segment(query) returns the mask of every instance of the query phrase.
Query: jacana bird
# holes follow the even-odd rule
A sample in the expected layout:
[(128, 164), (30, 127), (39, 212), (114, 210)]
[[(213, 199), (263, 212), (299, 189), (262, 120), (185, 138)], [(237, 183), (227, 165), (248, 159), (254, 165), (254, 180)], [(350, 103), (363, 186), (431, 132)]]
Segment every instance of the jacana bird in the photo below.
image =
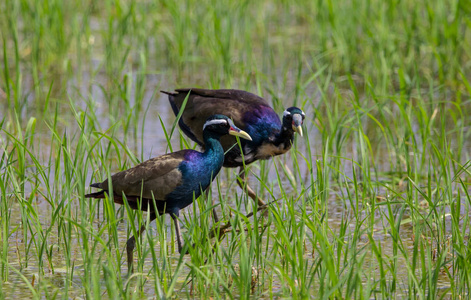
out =
[[(296, 107), (290, 107), (284, 111), (282, 121), (265, 99), (251, 93), (242, 90), (226, 89), (215, 90), (192, 88), (182, 88), (172, 92), (160, 91), (168, 95), (169, 101), (176, 117), (187, 99), (183, 112), (179, 121), (179, 127), (187, 136), (202, 147), (206, 147), (201, 126), (209, 115), (216, 114), (224, 114), (233, 120), (235, 125), (244, 130), (251, 136), (252, 140), (241, 140), (241, 146), (234, 146), (235, 138), (229, 136), (221, 138), (222, 147), (226, 152), (223, 167), (240, 167), (239, 177), (245, 182), (245, 175), (244, 166), (258, 160), (264, 160), (274, 156), (286, 153), (292, 147), (295, 131), (302, 136), (302, 126), (305, 115), (303, 111)], [(250, 197), (261, 205), (266, 205), (247, 184), (247, 191)], [(242, 183), (238, 181), (239, 186), (244, 189)], [(241, 147), (244, 152), (241, 156)]]
[[(207, 189), (222, 167), (224, 160), (224, 151), (219, 139), (227, 134), (250, 140), (251, 138), (246, 132), (238, 128), (227, 116), (217, 114), (209, 117), (201, 126), (202, 140), (206, 146), (204, 152), (200, 152), (193, 150), (183, 150), (156, 157), (139, 164), (132, 168), (115, 174), (111, 176), (111, 183), (107, 180), (100, 183), (91, 184), (91, 187), (103, 189), (98, 192), (84, 195), (88, 198), (103, 198), (112, 186), (114, 203), (124, 204), (124, 196), (132, 209), (150, 210), (150, 221), (154, 220), (158, 214), (169, 213), (175, 224), (179, 253), (183, 249), (180, 233), (179, 218), (179, 211), (189, 205)], [(133, 253), (136, 237), (132, 236), (127, 242), (127, 252), (128, 268), (132, 272)], [(144, 224), (137, 233), (137, 237), (146, 229)]]

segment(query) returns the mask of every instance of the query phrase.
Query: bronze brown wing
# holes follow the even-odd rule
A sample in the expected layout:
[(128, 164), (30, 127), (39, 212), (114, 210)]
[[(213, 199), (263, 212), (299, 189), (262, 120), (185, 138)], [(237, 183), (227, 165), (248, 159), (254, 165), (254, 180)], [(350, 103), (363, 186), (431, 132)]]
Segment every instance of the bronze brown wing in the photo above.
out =
[[(135, 196), (140, 198), (141, 194), (143, 198), (159, 200), (164, 201), (166, 195), (172, 192), (175, 188), (181, 184), (182, 175), (178, 168), (179, 164), (184, 160), (184, 150), (150, 159), (127, 170), (116, 173), (111, 177), (113, 190), (113, 194), (121, 196), (123, 192), (126, 196)], [(104, 180), (98, 187), (108, 191), (108, 180)]]
[[(240, 90), (228, 89), (212, 90), (193, 88), (185, 88), (181, 89), (176, 89), (176, 92), (171, 92), (161, 91), (169, 95), (169, 99), (176, 116), (181, 108), (188, 93), (190, 93), (185, 107), (184, 113), (181, 118), (179, 125), (186, 135), (203, 147), (203, 126), (206, 119), (213, 114), (222, 114), (227, 116), (234, 121), (235, 125), (242, 128), (244, 127), (243, 117), (245, 113), (251, 111), (254, 106), (269, 106), (268, 102), (264, 99), (254, 94)], [(225, 151), (235, 143), (235, 138), (231, 136), (223, 136), (221, 139), (221, 144)]]

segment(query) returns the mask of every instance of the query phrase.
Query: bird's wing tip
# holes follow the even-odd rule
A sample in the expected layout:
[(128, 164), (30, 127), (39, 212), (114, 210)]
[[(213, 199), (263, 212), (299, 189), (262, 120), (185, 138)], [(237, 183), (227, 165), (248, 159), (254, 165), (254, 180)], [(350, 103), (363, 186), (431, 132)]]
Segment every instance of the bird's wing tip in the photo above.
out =
[(98, 188), (102, 188), (100, 187), (101, 185), (101, 183), (94, 183), (90, 184), (90, 187)]
[(85, 198), (105, 198), (105, 190), (101, 190), (101, 191), (93, 193), (87, 194), (84, 195)]
[(166, 94), (170, 96), (174, 96), (178, 94), (179, 93), (174, 92), (164, 91), (165, 90), (160, 90), (160, 92)]

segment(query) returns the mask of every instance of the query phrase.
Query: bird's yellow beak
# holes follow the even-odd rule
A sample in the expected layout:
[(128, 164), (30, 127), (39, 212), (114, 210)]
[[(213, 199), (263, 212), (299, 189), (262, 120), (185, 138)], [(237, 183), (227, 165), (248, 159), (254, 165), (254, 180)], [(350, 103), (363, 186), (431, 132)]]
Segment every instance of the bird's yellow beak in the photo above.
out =
[(239, 129), (236, 127), (231, 127), (229, 131), (229, 134), (232, 135), (237, 136), (244, 139), (251, 141), (252, 141), (252, 139), (249, 134), (244, 131)]
[(303, 136), (303, 132), (302, 127), (301, 125), (295, 126), (293, 123), (292, 128), (292, 129), (302, 137)]

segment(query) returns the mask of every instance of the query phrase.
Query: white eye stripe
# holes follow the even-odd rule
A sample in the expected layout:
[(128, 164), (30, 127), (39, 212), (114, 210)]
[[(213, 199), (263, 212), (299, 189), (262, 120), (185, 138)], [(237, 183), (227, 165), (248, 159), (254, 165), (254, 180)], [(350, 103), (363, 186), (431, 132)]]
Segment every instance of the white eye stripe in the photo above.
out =
[(211, 120), (206, 122), (203, 127), (203, 131), (206, 127), (207, 126), (219, 124), (226, 124), (226, 125), (228, 124), (227, 120), (221, 119), (214, 119), (216, 120)]
[[(290, 114), (292, 113), (287, 110), (286, 109), (283, 113), (283, 117), (287, 116), (288, 115), (292, 115)], [(304, 118), (305, 117), (305, 113), (302, 111), (301, 110), (301, 114)]]

